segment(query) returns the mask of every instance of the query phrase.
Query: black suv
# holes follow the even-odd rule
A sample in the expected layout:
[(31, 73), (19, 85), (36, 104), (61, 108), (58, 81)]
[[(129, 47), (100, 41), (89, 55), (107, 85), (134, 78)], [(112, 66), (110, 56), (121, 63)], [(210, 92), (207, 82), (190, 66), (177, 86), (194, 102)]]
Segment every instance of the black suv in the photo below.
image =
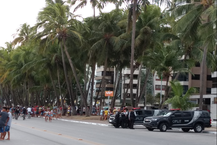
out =
[(160, 129), (160, 131), (164, 132), (168, 129), (173, 128), (183, 128), (181, 129), (185, 132), (187, 132), (191, 129), (194, 129), (195, 132), (199, 133), (203, 131), (205, 127), (211, 127), (211, 119), (210, 115), (208, 111), (174, 111), (172, 112), (168, 112), (167, 114), (160, 116), (146, 117), (143, 122), (145, 127), (150, 131), (152, 131), (155, 129)]
[[(137, 109), (139, 110), (134, 110), (134, 113), (136, 118), (135, 119), (135, 123), (133, 124), (138, 125), (143, 125), (143, 121), (145, 117), (152, 116), (157, 116), (162, 114), (162, 115), (167, 113), (169, 111), (167, 110), (149, 110)], [(110, 123), (114, 125), (115, 125), (116, 121), (115, 120), (115, 115), (111, 115), (109, 118), (108, 122), (109, 120), (109, 124)], [(120, 119), (122, 115), (120, 113)]]

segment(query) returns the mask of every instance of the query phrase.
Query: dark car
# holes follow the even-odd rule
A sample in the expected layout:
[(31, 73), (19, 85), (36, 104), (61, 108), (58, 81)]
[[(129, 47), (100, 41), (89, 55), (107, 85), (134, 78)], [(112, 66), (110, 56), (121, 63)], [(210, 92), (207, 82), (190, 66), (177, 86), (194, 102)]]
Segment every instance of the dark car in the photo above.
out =
[[(152, 116), (156, 116), (160, 114), (164, 114), (168, 112), (168, 110), (149, 110), (137, 109), (139, 110), (134, 110), (134, 113), (136, 118), (135, 119), (135, 123), (133, 124), (138, 125), (143, 125), (143, 121), (145, 117)], [(108, 121), (110, 121), (108, 122), (114, 125), (116, 124), (115, 115), (111, 115)], [(120, 122), (121, 120), (121, 116), (123, 116), (123, 112), (121, 115), (120, 113)]]
[(155, 129), (160, 129), (160, 131), (165, 132), (167, 129), (172, 128), (183, 128), (181, 129), (185, 132), (187, 132), (191, 129), (195, 129), (193, 130), (198, 133), (203, 131), (205, 127), (211, 127), (211, 119), (210, 115), (208, 111), (171, 111), (164, 115), (160, 116), (146, 117), (143, 122), (145, 127), (150, 131), (152, 131)]

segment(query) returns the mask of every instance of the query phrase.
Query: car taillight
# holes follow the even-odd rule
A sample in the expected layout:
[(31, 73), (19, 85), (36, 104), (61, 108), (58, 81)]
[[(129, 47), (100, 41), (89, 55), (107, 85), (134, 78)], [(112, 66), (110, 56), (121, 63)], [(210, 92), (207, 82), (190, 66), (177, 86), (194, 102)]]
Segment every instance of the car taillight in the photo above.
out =
[(212, 122), (210, 118), (210, 124), (211, 126), (211, 122)]

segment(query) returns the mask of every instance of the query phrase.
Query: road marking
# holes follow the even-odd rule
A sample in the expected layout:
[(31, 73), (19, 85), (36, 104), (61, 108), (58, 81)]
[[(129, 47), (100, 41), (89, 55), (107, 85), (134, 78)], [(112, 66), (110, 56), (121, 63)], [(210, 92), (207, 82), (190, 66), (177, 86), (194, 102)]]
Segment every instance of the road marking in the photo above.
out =
[[(74, 136), (65, 135), (58, 133), (54, 132), (41, 129), (37, 128), (34, 128), (34, 130), (36, 130), (44, 132), (51, 134), (56, 135), (67, 138), (78, 141), (80, 141), (93, 145), (104, 145), (96, 142), (93, 142), (88, 140), (84, 140), (80, 138), (72, 137)], [(32, 127), (25, 125), (18, 124), (16, 123), (12, 123), (15, 124), (18, 126), (20, 126), (33, 129)]]

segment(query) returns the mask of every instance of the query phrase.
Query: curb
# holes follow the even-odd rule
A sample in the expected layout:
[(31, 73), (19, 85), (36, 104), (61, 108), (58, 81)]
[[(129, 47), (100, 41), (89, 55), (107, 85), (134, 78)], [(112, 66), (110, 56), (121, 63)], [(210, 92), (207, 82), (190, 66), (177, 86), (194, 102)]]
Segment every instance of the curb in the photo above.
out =
[(57, 120), (69, 122), (78, 123), (91, 125), (95, 125), (96, 127), (96, 125), (101, 126), (105, 126), (106, 127), (111, 125), (107, 124), (97, 123), (89, 122), (81, 121), (73, 120), (61, 119), (57, 119)]

